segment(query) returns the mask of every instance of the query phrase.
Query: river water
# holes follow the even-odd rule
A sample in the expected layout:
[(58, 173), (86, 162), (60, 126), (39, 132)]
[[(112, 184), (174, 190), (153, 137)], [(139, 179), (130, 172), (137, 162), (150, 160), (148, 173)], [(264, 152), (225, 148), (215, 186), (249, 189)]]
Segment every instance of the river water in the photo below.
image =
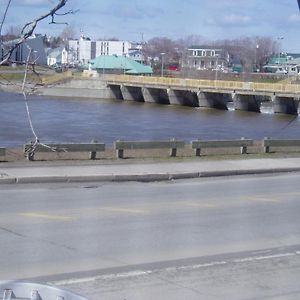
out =
[[(280, 138), (300, 138), (300, 120), (298, 116), (273, 114), (271, 108), (267, 106), (263, 107), (262, 113), (255, 113), (229, 110), (225, 111), (213, 109), (197, 108), (169, 105), (164, 105), (115, 100), (108, 100), (51, 98), (36, 96), (28, 96), (28, 104), (34, 129), (41, 142), (45, 143), (82, 142), (89, 142), (93, 139), (110, 145), (114, 141), (118, 139), (129, 140), (160, 140), (174, 138), (189, 142), (194, 139), (228, 139), (244, 137), (254, 139), (261, 139), (265, 137)], [(25, 106), (25, 101), (22, 95), (0, 92), (0, 147), (11, 147), (20, 146), (34, 139), (29, 124)]]

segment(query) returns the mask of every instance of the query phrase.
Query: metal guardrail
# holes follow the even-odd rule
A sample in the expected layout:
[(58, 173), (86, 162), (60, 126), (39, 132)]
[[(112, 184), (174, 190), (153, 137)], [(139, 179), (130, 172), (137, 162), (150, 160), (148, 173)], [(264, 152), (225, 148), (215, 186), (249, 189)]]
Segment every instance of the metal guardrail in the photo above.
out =
[(201, 150), (203, 148), (232, 148), (239, 147), (240, 149), (240, 153), (243, 154), (247, 154), (247, 147), (249, 146), (253, 146), (254, 142), (254, 141), (250, 139), (245, 139), (243, 138), (239, 140), (196, 140), (191, 142), (192, 144), (192, 148), (195, 149), (196, 156), (200, 156)]
[(90, 152), (90, 159), (94, 160), (95, 158), (96, 160), (96, 153), (100, 151), (105, 151), (105, 144), (103, 143), (96, 143), (91, 142), (93, 143), (63, 144), (46, 144), (48, 145), (41, 144), (37, 144), (34, 148), (32, 152), (31, 149), (33, 146), (32, 144), (27, 144), (23, 145), (23, 150), (25, 155), (26, 154), (30, 153), (30, 155), (27, 155), (28, 160), (33, 161), (34, 159), (34, 154), (40, 152), (56, 152), (60, 153), (69, 152)]
[(217, 80), (206, 80), (186, 79), (174, 78), (158, 77), (140, 76), (118, 75), (105, 75), (104, 77), (107, 82), (122, 83), (126, 83), (142, 85), (152, 85), (159, 86), (176, 87), (196, 89), (202, 88), (213, 89), (247, 91), (251, 91), (271, 93), (287, 93), (296, 94), (300, 93), (300, 84), (274, 83), (268, 83), (246, 82), (227, 81)]
[(64, 289), (60, 289), (53, 286), (34, 283), (31, 283), (19, 281), (0, 281), (0, 292), (2, 295), (2, 299), (5, 300), (21, 299), (24, 300), (89, 300), (82, 296), (72, 292)]
[(124, 150), (145, 149), (143, 150), (152, 149), (170, 149), (170, 155), (171, 157), (175, 157), (177, 153), (177, 148), (183, 148), (185, 144), (184, 141), (180, 141), (173, 139), (172, 140), (166, 141), (118, 141), (114, 142), (114, 149), (116, 150), (116, 154), (117, 158), (124, 158)]
[(265, 153), (269, 153), (270, 151), (270, 147), (300, 147), (300, 140), (288, 139), (277, 139), (265, 138), (262, 143), (264, 150)]

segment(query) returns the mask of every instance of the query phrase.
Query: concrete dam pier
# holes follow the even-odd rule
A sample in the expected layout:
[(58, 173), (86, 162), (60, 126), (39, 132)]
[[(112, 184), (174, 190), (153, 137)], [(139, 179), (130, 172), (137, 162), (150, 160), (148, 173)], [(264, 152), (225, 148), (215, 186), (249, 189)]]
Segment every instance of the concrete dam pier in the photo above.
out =
[(230, 93), (229, 92), (186, 90), (167, 88), (141, 87), (127, 86), (123, 84), (118, 85), (114, 84), (108, 84), (108, 87), (111, 91), (115, 99), (131, 101), (145, 102), (163, 104), (180, 105), (194, 107), (202, 107), (228, 110), (228, 102), (233, 102), (233, 106), (235, 110), (249, 111), (254, 112), (260, 112), (261, 103), (267, 101), (272, 101), (274, 113), (280, 113), (297, 115), (298, 113), (299, 99), (291, 96), (263, 95), (265, 96), (234, 92)]
[(142, 102), (155, 103), (166, 105), (180, 105), (194, 107), (203, 107), (228, 110), (228, 103), (233, 103), (234, 110), (250, 111), (260, 113), (261, 102), (272, 102), (274, 113), (278, 113), (298, 115), (298, 109), (300, 97), (300, 85), (294, 84), (282, 84), (276, 83), (270, 84), (247, 82), (240, 82), (186, 79), (157, 77), (134, 76), (124, 75), (106, 75), (99, 78), (75, 79), (50, 87), (45, 87), (39, 90), (40, 94), (51, 96), (76, 97), (81, 97), (105, 99), (113, 99)]

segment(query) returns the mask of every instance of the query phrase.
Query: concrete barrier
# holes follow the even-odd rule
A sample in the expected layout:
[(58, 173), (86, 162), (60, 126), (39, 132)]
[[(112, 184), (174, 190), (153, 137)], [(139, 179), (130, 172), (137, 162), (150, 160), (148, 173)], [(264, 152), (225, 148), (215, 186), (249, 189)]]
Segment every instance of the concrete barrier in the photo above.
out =
[(248, 146), (252, 146), (254, 143), (254, 141), (250, 139), (245, 139), (243, 138), (239, 140), (198, 140), (192, 141), (192, 148), (195, 149), (196, 156), (200, 156), (202, 147), (203, 148), (231, 148), (240, 147), (240, 151), (242, 155), (247, 153), (247, 148)]
[(149, 149), (170, 149), (170, 155), (171, 157), (175, 157), (177, 153), (177, 149), (180, 148), (184, 148), (184, 141), (178, 141), (174, 139), (175, 140), (163, 141), (123, 141), (117, 140), (119, 141), (114, 142), (114, 149), (116, 150), (116, 154), (117, 158), (124, 158), (124, 150)]
[(265, 138), (263, 141), (263, 146), (265, 154), (270, 152), (270, 147), (300, 147), (300, 140), (288, 139), (277, 139)]
[(90, 152), (90, 156), (89, 158), (93, 160), (97, 158), (96, 157), (97, 152), (101, 151), (105, 151), (105, 144), (101, 143), (81, 143), (77, 144), (73, 143), (75, 144), (46, 144), (48, 145), (39, 144), (34, 147), (33, 151), (30, 151), (33, 146), (32, 144), (26, 144), (23, 146), (24, 152), (24, 154), (27, 154), (27, 159), (33, 161), (34, 159), (34, 154), (40, 152), (73, 152)]

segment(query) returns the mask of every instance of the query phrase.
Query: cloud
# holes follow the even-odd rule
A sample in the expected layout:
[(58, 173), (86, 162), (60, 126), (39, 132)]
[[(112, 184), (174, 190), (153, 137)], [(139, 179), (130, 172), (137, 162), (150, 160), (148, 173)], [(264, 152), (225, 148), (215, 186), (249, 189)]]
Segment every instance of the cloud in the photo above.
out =
[(127, 20), (128, 19), (136, 19), (153, 18), (161, 16), (163, 14), (163, 10), (152, 5), (148, 5), (148, 4), (141, 2), (125, 2), (120, 3), (116, 3), (118, 4), (113, 3), (109, 4), (106, 9), (101, 12), (107, 15), (112, 15), (115, 17)]
[(243, 24), (246, 25), (250, 23), (251, 21), (251, 17), (247, 16), (232, 14), (224, 17), (223, 23), (225, 24), (232, 25), (239, 25)]
[(252, 22), (252, 18), (249, 16), (244, 15), (240, 15), (232, 13), (224, 16), (220, 18), (211, 18), (207, 20), (208, 25), (225, 26), (246, 26), (251, 24)]
[(288, 21), (291, 23), (300, 23), (300, 15), (298, 14), (294, 14), (290, 16), (289, 15)]
[(15, 6), (25, 6), (38, 7), (49, 6), (50, 3), (52, 3), (52, 1), (51, 1), (47, 3), (46, 1), (42, 0), (18, 0), (15, 2)]

